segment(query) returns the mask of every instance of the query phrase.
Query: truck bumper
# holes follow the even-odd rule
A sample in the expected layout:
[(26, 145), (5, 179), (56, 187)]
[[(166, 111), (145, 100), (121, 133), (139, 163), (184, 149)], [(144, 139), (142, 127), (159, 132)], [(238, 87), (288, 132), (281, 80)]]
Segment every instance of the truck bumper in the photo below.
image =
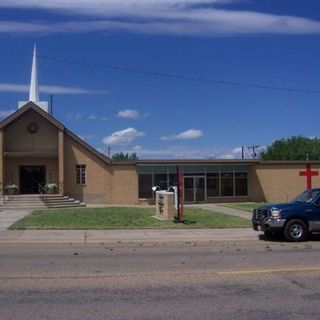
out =
[(286, 220), (284, 219), (268, 219), (261, 221), (253, 220), (252, 223), (253, 229), (257, 231), (261, 231), (266, 232), (271, 231), (275, 232), (280, 231), (282, 230), (285, 224)]

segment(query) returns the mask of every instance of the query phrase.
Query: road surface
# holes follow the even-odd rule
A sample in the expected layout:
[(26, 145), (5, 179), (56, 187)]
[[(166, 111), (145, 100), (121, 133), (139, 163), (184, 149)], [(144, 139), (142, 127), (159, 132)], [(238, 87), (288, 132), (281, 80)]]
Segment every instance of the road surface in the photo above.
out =
[(320, 319), (320, 241), (316, 239), (312, 241), (298, 244), (278, 241), (219, 241), (198, 244), (194, 242), (175, 244), (120, 244), (116, 245), (96, 244), (46, 244), (0, 243), (0, 320), (15, 319), (81, 320), (92, 319), (124, 320), (149, 319), (202, 319)]

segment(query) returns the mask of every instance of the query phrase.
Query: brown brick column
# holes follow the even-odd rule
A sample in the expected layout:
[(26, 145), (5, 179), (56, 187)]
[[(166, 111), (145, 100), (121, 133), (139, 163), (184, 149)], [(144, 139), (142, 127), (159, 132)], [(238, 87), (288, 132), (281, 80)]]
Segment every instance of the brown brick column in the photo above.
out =
[(64, 194), (64, 132), (60, 130), (59, 129), (58, 136), (58, 168), (59, 176), (58, 174), (59, 180), (59, 192), (60, 194)]

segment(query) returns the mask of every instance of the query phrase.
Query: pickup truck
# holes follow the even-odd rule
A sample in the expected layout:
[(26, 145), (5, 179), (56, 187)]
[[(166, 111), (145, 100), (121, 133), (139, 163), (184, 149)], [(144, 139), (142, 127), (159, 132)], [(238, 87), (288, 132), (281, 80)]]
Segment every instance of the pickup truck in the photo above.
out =
[(266, 205), (253, 210), (252, 221), (253, 230), (264, 232), (265, 236), (277, 233), (282, 233), (288, 241), (302, 241), (306, 240), (309, 234), (313, 232), (320, 232), (320, 188), (307, 190), (300, 194), (294, 199), (288, 203), (274, 204)]

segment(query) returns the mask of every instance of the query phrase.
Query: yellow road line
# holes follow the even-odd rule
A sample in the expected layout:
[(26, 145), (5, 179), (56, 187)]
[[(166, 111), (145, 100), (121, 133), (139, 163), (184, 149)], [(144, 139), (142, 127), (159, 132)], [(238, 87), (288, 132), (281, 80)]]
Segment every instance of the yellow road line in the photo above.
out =
[(267, 269), (247, 270), (227, 271), (225, 271), (217, 272), (218, 275), (249, 275), (260, 274), (273, 273), (286, 272), (284, 273), (293, 272), (304, 272), (309, 271), (316, 272), (320, 272), (320, 267), (294, 267), (292, 268), (287, 268)]

